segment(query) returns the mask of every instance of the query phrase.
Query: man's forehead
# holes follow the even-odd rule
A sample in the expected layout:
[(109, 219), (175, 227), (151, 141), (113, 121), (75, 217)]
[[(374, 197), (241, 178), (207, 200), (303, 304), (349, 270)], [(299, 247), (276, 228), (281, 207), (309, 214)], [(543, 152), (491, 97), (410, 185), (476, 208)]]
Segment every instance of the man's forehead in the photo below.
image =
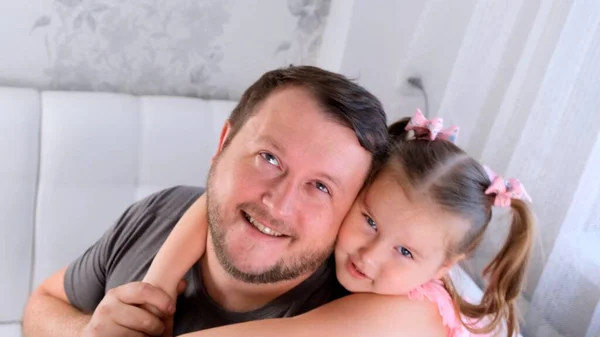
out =
[[(327, 114), (307, 90), (296, 88), (287, 88), (270, 95), (265, 102), (258, 107), (254, 115), (248, 119), (244, 127), (246, 132), (245, 141), (263, 146), (267, 146), (271, 149), (277, 151), (280, 156), (285, 156), (285, 163), (297, 165), (310, 171), (314, 175), (319, 175), (339, 185), (362, 178), (364, 172), (369, 170), (372, 157), (371, 153), (361, 146), (354, 130), (344, 125)], [(350, 173), (361, 178), (348, 177)]]
[(272, 147), (276, 150), (283, 154), (286, 154), (286, 147), (282, 145), (273, 137), (268, 134), (257, 134), (256, 142), (258, 143), (262, 143), (267, 144)]
[(268, 143), (283, 150), (294, 145), (314, 146), (322, 150), (328, 150), (337, 151), (340, 147), (349, 148), (354, 146), (362, 148), (355, 133), (352, 129), (333, 119), (315, 105), (311, 107), (303, 106), (296, 110), (289, 107), (264, 107), (258, 110), (246, 123), (245, 128), (257, 140)]

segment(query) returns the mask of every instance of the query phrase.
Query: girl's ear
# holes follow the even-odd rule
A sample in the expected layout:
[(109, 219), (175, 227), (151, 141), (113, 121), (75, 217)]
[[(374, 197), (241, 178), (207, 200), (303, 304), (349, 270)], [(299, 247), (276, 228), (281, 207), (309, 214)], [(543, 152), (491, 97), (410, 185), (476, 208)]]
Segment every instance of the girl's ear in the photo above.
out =
[(438, 270), (435, 275), (433, 279), (439, 280), (446, 276), (449, 272), (452, 267), (465, 258), (465, 254), (460, 254), (454, 257), (453, 257), (445, 262)]

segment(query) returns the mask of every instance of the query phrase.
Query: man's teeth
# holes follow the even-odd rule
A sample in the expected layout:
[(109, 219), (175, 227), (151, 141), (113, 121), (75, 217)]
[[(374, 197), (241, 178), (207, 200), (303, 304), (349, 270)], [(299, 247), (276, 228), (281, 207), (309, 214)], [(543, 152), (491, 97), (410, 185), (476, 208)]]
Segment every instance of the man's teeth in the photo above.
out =
[(244, 214), (247, 220), (256, 228), (261, 232), (267, 235), (278, 237), (284, 235), (266, 226), (259, 222), (258, 221), (247, 214)]

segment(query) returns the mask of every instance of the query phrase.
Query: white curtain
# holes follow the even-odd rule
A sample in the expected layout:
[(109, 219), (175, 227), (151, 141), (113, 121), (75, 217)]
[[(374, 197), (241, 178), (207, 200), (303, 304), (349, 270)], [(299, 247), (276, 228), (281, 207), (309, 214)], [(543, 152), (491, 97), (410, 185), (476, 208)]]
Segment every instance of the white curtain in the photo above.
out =
[[(416, 107), (424, 107), (423, 95), (407, 83), (407, 77), (419, 76), (428, 94), (430, 115), (443, 116), (447, 123), (460, 125), (459, 145), (499, 173), (520, 178), (532, 196), (539, 223), (538, 236), (528, 279), (520, 305), (524, 321), (522, 332), (525, 337), (600, 337), (600, 110), (600, 0), (461, 0), (397, 1), (334, 0), (321, 51), (322, 65), (356, 78), (383, 100), (391, 120), (412, 114)], [(500, 213), (483, 245), (468, 263), (467, 268), (482, 285), (477, 276), (503, 242), (502, 213)]]

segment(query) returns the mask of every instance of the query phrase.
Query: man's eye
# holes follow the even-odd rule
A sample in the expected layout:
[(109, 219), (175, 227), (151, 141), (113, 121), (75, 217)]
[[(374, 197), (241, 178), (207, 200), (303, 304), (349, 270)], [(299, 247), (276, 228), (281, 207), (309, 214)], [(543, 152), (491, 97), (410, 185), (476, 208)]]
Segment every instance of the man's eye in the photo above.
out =
[(315, 186), (321, 191), (328, 194), (330, 193), (328, 187), (322, 183), (318, 182), (316, 182)]
[(376, 231), (377, 231), (377, 225), (374, 221), (374, 220), (369, 217), (370, 216), (364, 215), (366, 220), (367, 224)]
[(264, 160), (271, 164), (275, 166), (279, 166), (279, 164), (277, 158), (269, 153), (265, 152), (260, 153), (260, 154)]

